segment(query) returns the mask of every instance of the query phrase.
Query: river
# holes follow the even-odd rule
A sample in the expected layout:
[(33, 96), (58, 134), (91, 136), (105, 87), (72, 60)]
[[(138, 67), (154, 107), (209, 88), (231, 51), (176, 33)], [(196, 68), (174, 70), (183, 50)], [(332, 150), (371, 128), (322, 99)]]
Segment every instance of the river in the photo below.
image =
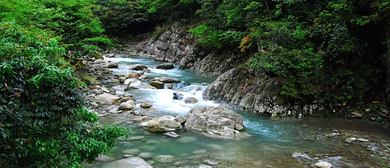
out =
[[(100, 122), (104, 124), (114, 124), (126, 127), (132, 130), (130, 138), (119, 140), (109, 157), (114, 160), (122, 159), (125, 153), (136, 156), (140, 155), (154, 167), (194, 167), (205, 166), (209, 161), (218, 163), (215, 167), (235, 167), (239, 168), (268, 167), (272, 168), (311, 167), (317, 162), (324, 161), (331, 163), (335, 167), (382, 167), (374, 152), (388, 164), (390, 151), (386, 150), (380, 142), (390, 143), (390, 131), (389, 126), (360, 120), (306, 118), (302, 119), (284, 118), (271, 118), (254, 114), (236, 109), (234, 106), (229, 106), (244, 118), (244, 126), (251, 137), (241, 140), (225, 140), (209, 138), (194, 132), (183, 130), (175, 132), (180, 135), (177, 139), (160, 134), (150, 133), (137, 125), (140, 123), (131, 122), (127, 114), (118, 114), (101, 117)], [(185, 115), (192, 108), (196, 106), (217, 106), (221, 103), (210, 101), (202, 100), (202, 93), (215, 78), (204, 76), (193, 71), (180, 69), (164, 70), (154, 68), (162, 62), (157, 62), (152, 59), (131, 57), (126, 55), (115, 58), (105, 58), (119, 63), (119, 67), (113, 70), (113, 75), (126, 75), (132, 72), (129, 68), (135, 64), (146, 64), (151, 71), (146, 75), (151, 78), (162, 76), (174, 77), (179, 79), (183, 82), (174, 85), (174, 89), (134, 89), (125, 91), (134, 97), (138, 105), (140, 101), (150, 102), (154, 106), (149, 110), (144, 110), (137, 105), (134, 109), (142, 111), (152, 117), (164, 115)], [(200, 101), (196, 104), (187, 104), (179, 100), (173, 100), (172, 96), (174, 92), (182, 93), (185, 97), (192, 96)], [(168, 155), (174, 156), (173, 160), (157, 160), (155, 156)], [(102, 167), (106, 162), (96, 162), (86, 167)], [(345, 142), (345, 138), (361, 138), (350, 143)]]

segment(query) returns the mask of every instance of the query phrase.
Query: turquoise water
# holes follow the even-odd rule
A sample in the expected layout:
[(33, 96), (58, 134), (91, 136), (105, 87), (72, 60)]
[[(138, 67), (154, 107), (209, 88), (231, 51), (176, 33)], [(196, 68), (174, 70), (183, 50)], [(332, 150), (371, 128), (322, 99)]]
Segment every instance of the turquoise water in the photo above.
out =
[[(372, 150), (380, 150), (375, 148), (380, 141), (390, 141), (389, 127), (368, 122), (358, 121), (319, 119), (273, 119), (238, 110), (233, 107), (244, 119), (244, 126), (251, 137), (241, 140), (225, 140), (210, 138), (191, 131), (183, 130), (176, 132), (181, 137), (173, 138), (160, 134), (150, 133), (131, 121), (127, 113), (102, 117), (101, 122), (105, 124), (115, 124), (127, 127), (132, 130), (130, 138), (125, 140), (118, 140), (117, 144), (110, 157), (115, 160), (123, 158), (124, 150), (132, 149), (131, 155), (137, 156), (141, 153), (151, 153), (155, 156), (162, 155), (171, 155), (176, 158), (171, 162), (165, 163), (158, 162), (154, 157), (144, 159), (156, 167), (198, 167), (206, 160), (212, 160), (220, 163), (215, 167), (308, 167), (319, 161), (326, 161), (332, 163), (334, 167), (382, 167), (377, 159), (372, 156)], [(153, 68), (161, 62), (156, 62), (151, 59), (130, 57), (126, 58), (112, 58), (108, 60), (119, 62), (119, 68), (114, 70), (114, 74), (130, 74), (129, 67), (134, 64), (146, 64), (152, 71), (146, 75), (151, 77), (164, 76), (174, 77), (183, 81), (175, 85), (174, 90), (165, 89), (157, 90), (146, 89), (142, 90), (129, 90), (128, 93), (132, 94), (137, 101), (148, 101), (152, 103), (155, 110), (148, 111), (149, 116), (159, 116), (167, 114), (174, 115), (184, 115), (195, 106), (219, 106), (218, 102), (202, 100), (201, 94), (207, 86), (203, 86), (202, 83), (210, 83), (216, 79), (200, 75), (193, 71), (176, 69), (170, 70), (158, 70)], [(345, 143), (344, 139), (336, 137), (330, 139), (327, 135), (336, 132), (343, 132), (351, 136), (368, 138), (371, 140), (367, 144)], [(173, 92), (183, 93), (186, 97), (196, 97), (199, 101), (196, 105), (189, 105), (177, 100), (172, 99)], [(106, 162), (97, 162), (87, 167), (102, 167)], [(141, 110), (137, 105), (136, 109)]]

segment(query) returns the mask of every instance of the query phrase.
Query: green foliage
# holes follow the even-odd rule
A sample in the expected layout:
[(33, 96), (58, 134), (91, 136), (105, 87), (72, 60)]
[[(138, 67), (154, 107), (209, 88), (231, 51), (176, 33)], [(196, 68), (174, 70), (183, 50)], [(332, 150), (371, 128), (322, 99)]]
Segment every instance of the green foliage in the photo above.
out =
[(65, 49), (59, 46), (56, 40), (51, 39), (42, 31), (34, 32), (10, 22), (0, 22), (0, 73), (0, 151), (0, 164), (5, 167), (80, 167), (83, 161), (92, 161), (101, 153), (108, 153), (115, 143), (114, 139), (127, 134), (125, 129), (113, 126), (100, 126), (96, 124), (98, 116), (84, 108), (84, 101), (79, 90), (80, 84), (73, 75), (69, 65), (63, 58)]
[[(101, 34), (105, 31), (101, 26), (100, 20), (93, 15), (91, 7), (96, 0), (69, 0), (65, 1), (59, 0), (4, 0), (0, 5), (0, 21), (13, 21), (25, 27), (42, 29), (49, 33), (53, 38), (59, 40), (64, 47), (68, 50), (79, 51), (83, 54), (90, 54), (98, 51), (85, 50), (84, 45), (94, 45), (96, 50), (99, 47), (103, 48), (111, 45), (111, 41), (105, 36)], [(91, 44), (87, 42), (89, 38), (105, 38), (105, 40), (95, 41), (95, 44)]]
[(146, 23), (150, 21), (146, 18), (145, 13), (147, 12), (142, 5), (139, 0), (134, 1), (126, 0), (98, 0), (93, 7), (93, 11), (96, 16), (100, 19), (103, 24), (103, 27), (110, 33), (114, 33), (118, 34), (128, 31), (125, 29), (130, 29), (134, 28), (137, 24)]

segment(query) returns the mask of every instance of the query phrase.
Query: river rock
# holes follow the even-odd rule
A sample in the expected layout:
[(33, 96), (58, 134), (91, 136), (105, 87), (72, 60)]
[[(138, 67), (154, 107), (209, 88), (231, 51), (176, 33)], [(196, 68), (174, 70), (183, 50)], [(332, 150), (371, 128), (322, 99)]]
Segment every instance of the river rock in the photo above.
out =
[(129, 84), (129, 87), (135, 89), (156, 89), (156, 88), (152, 86), (147, 83), (142, 82), (138, 80), (135, 81)]
[(126, 79), (126, 77), (120, 77), (117, 79), (121, 82), (119, 83), (123, 83)]
[(243, 132), (238, 131), (236, 128), (236, 123), (237, 124), (243, 127), (243, 121), (242, 117), (232, 110), (224, 106), (221, 105), (217, 107), (210, 107), (212, 106), (204, 107), (195, 107), (187, 113), (187, 120), (184, 126), (188, 129), (200, 132), (208, 136), (216, 137), (218, 138), (237, 139), (245, 137), (250, 135)]
[(114, 160), (110, 157), (106, 155), (99, 154), (97, 158), (94, 160), (100, 162), (106, 162)]
[(107, 67), (110, 68), (118, 68), (118, 63), (116, 62), (108, 62), (108, 63)]
[(121, 82), (117, 79), (111, 79), (109, 80), (105, 83), (112, 84), (118, 84)]
[(125, 85), (129, 85), (129, 84), (134, 82), (138, 80), (135, 78), (129, 78), (131, 79), (126, 79), (124, 82)]
[(148, 67), (146, 65), (142, 64), (137, 64), (133, 65), (131, 68), (130, 66), (130, 70), (141, 70), (148, 69)]
[(152, 168), (152, 166), (144, 160), (142, 158), (138, 157), (130, 157), (132, 158), (128, 158), (119, 160), (105, 164), (102, 168)]
[(152, 153), (142, 152), (144, 153), (140, 153), (138, 156), (144, 159), (148, 159), (153, 157), (153, 154)]
[(167, 69), (165, 70), (169, 69), (173, 69), (174, 67), (173, 63), (164, 63), (159, 65), (155, 68), (158, 69)]
[(173, 93), (173, 100), (183, 100), (183, 94), (179, 93)]
[(168, 84), (167, 85), (167, 89), (173, 89), (174, 85), (170, 83)]
[(158, 89), (163, 89), (164, 87), (164, 83), (159, 81), (154, 81), (150, 82), (150, 85)]
[(212, 166), (202, 164), (200, 165), (199, 166), (198, 168), (212, 168)]
[(181, 123), (176, 121), (175, 118), (176, 117), (165, 115), (167, 116), (162, 116), (158, 118), (154, 118), (148, 122), (147, 127), (148, 131), (151, 132), (166, 132), (175, 131), (181, 129), (182, 129), (182, 127)]
[(133, 109), (135, 105), (135, 101), (133, 100), (128, 100), (128, 101), (121, 103), (119, 107), (120, 110), (132, 110)]
[(101, 87), (101, 90), (106, 93), (110, 93), (110, 90), (109, 89), (105, 87)]
[(120, 97), (113, 95), (105, 93), (102, 94), (97, 96), (96, 95), (95, 99), (100, 101), (103, 104), (112, 105), (110, 104), (115, 104), (116, 101), (120, 99)]
[(131, 121), (136, 122), (146, 121), (148, 118), (145, 116), (141, 116), (143, 117), (136, 118)]
[(162, 134), (165, 135), (169, 137), (176, 138), (180, 136), (174, 132), (166, 132)]
[(314, 165), (318, 168), (331, 168), (332, 166), (332, 164), (327, 162), (319, 162)]
[(144, 109), (148, 109), (152, 107), (153, 105), (149, 103), (145, 102), (144, 102), (140, 104), (140, 107)]
[(135, 79), (139, 78), (139, 74), (137, 73), (131, 73), (130, 75), (129, 73), (129, 78), (137, 78)]
[(124, 92), (127, 88), (127, 86), (125, 85), (118, 85), (111, 88), (116, 91), (120, 91)]
[(175, 157), (170, 155), (158, 155), (160, 156), (155, 156), (154, 159), (155, 161), (163, 163), (169, 163), (174, 161), (175, 159)]
[(159, 81), (165, 83), (178, 83), (182, 82), (178, 79), (170, 77), (157, 77), (153, 79), (155, 80), (153, 81)]
[(184, 99), (184, 102), (187, 104), (195, 104), (199, 101), (195, 98), (193, 97), (188, 97)]
[(186, 121), (187, 120), (185, 116), (183, 115), (178, 115), (180, 116), (176, 116), (175, 119), (176, 121), (182, 124), (184, 124)]

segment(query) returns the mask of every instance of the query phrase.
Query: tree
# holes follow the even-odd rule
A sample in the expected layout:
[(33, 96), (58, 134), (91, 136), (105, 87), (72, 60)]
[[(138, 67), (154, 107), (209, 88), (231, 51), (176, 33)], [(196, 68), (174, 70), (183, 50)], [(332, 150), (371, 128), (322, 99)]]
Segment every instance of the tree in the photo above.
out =
[(83, 161), (92, 161), (101, 153), (108, 153), (113, 147), (117, 138), (128, 134), (126, 129), (113, 126), (101, 126), (96, 123), (99, 119), (97, 115), (85, 109), (85, 104), (79, 88), (83, 85), (74, 77), (69, 65), (63, 58), (65, 49), (59, 46), (57, 41), (48, 37), (42, 30), (37, 29), (31, 30), (10, 22), (0, 22), (0, 73), (0, 152), (0, 165), (7, 167), (79, 167)]

